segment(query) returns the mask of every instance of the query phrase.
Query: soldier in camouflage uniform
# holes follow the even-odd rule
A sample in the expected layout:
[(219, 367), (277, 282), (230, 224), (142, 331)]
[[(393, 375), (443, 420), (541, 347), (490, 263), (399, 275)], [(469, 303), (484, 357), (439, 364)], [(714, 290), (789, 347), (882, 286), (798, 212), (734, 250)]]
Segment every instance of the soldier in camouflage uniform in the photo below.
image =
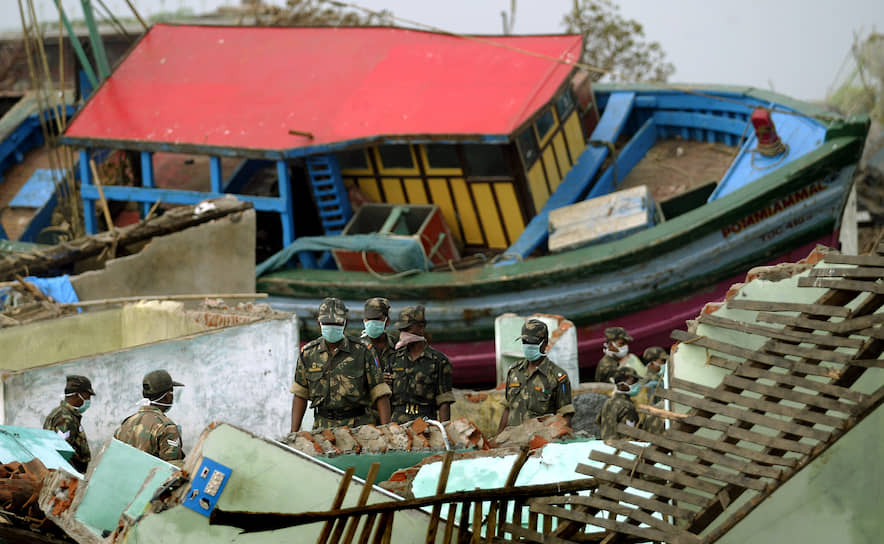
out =
[(385, 331), (390, 322), (389, 314), (390, 303), (386, 298), (376, 297), (366, 300), (364, 310), (364, 330), (360, 340), (367, 348), (372, 348), (381, 365), (382, 370), (386, 370), (389, 366), (385, 363), (395, 351), (395, 341), (392, 335)]
[[(662, 347), (651, 347), (646, 349), (643, 354), (642, 359), (646, 366), (647, 371), (645, 376), (639, 380), (640, 385), (646, 390), (648, 404), (656, 404), (662, 400), (656, 393), (656, 392), (664, 387), (663, 382), (663, 369), (668, 360), (668, 353)], [(646, 414), (642, 414), (640, 428), (649, 432), (660, 434), (665, 430), (665, 423), (664, 419), (658, 416)]]
[(606, 401), (596, 419), (600, 427), (600, 437), (604, 440), (626, 438), (615, 429), (620, 422), (633, 426), (638, 425), (639, 415), (630, 397), (635, 396), (640, 389), (638, 382), (639, 376), (631, 367), (619, 367), (614, 374), (615, 389), (610, 399)]
[(296, 369), (295, 378), (290, 390), (293, 395), (291, 432), (299, 431), (308, 400), (314, 409), (314, 431), (339, 426), (356, 426), (373, 423), (373, 417), (365, 410), (371, 405), (375, 405), (381, 424), (388, 423), (390, 419), (389, 387), (384, 381), (379, 362), (372, 352), (355, 339), (348, 338), (344, 333), (349, 312), (341, 300), (334, 298), (325, 298), (319, 307), (318, 320), (322, 336), (311, 341), (302, 348)]
[(455, 401), (452, 389), (452, 365), (447, 356), (429, 346), (425, 334), (426, 321), (425, 316), (425, 309), (422, 305), (405, 307), (400, 313), (395, 327), (400, 331), (400, 338), (396, 345), (396, 351), (389, 360), (388, 371), (384, 377), (391, 387), (393, 393), (391, 399), (393, 421), (403, 423), (424, 417), (447, 422), (450, 418), (450, 405)]
[(519, 425), (530, 419), (549, 414), (558, 414), (563, 416), (569, 424), (575, 411), (572, 401), (571, 383), (566, 372), (546, 357), (543, 352), (548, 345), (548, 328), (541, 320), (530, 319), (523, 325), (520, 337), (525, 358), (513, 365), (507, 372), (505, 398), (506, 404), (498, 428), (499, 433), (509, 426)]
[(184, 456), (180, 428), (165, 414), (172, 406), (174, 399), (173, 387), (182, 387), (183, 384), (173, 380), (167, 370), (156, 370), (144, 375), (142, 383), (142, 394), (150, 403), (145, 406), (141, 406), (137, 412), (124, 420), (114, 434), (114, 438), (179, 467), (183, 464)]
[(58, 406), (51, 411), (44, 421), (43, 428), (49, 430), (53, 430), (73, 447), (74, 453), (70, 461), (71, 465), (81, 473), (85, 473), (91, 458), (91, 453), (86, 436), (81, 423), (82, 414), (88, 409), (91, 403), (91, 397), (95, 395), (89, 379), (83, 376), (69, 374), (66, 378), (66, 383), (64, 391), (65, 397)]
[(602, 347), (605, 354), (596, 367), (595, 381), (609, 383), (615, 372), (619, 367), (628, 366), (632, 367), (641, 378), (645, 372), (644, 366), (636, 355), (629, 353), (628, 343), (634, 340), (623, 327), (611, 327), (604, 330), (606, 341)]

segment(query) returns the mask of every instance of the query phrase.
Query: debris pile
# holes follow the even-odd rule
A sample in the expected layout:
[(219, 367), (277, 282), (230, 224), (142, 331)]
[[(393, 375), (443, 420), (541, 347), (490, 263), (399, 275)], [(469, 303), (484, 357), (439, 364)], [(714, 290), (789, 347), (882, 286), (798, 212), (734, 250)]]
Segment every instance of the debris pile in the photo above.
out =
[(37, 321), (56, 318), (64, 315), (76, 313), (76, 308), (62, 306), (46, 295), (30, 282), (26, 281), (19, 276), (15, 282), (5, 282), (0, 293), (0, 300), (3, 304), (0, 308), (0, 328), (22, 325)]
[[(44, 514), (38, 505), (38, 497), (43, 485), (44, 479), (50, 472), (38, 458), (24, 463), (16, 462), (0, 465), (0, 518), (7, 523), (0, 524), (4, 528), (17, 528), (52, 535), (62, 535), (60, 531)], [(6, 532), (0, 529), (0, 540)]]
[(567, 421), (560, 415), (549, 415), (538, 418), (531, 419), (517, 426), (507, 427), (493, 439), (494, 445), (498, 447), (506, 447), (528, 445), (532, 449), (536, 449), (550, 442), (573, 438), (573, 432)]
[(443, 451), (447, 448), (460, 450), (467, 449), (488, 449), (490, 445), (476, 425), (464, 418), (457, 418), (441, 424), (445, 432), (436, 424), (422, 420), (417, 420), (404, 424), (391, 423), (384, 425), (364, 425), (351, 429), (345, 426), (319, 431), (303, 431), (288, 434), (282, 441), (311, 456), (334, 456), (348, 454), (377, 454), (389, 451)]

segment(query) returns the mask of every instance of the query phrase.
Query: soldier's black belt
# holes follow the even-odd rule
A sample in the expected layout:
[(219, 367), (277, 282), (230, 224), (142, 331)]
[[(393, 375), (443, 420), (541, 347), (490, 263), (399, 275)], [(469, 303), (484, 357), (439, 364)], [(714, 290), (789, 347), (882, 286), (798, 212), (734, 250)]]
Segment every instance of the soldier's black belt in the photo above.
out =
[(361, 416), (366, 414), (364, 406), (363, 407), (346, 410), (327, 410), (320, 408), (316, 408), (316, 414), (320, 417), (331, 420), (342, 420)]

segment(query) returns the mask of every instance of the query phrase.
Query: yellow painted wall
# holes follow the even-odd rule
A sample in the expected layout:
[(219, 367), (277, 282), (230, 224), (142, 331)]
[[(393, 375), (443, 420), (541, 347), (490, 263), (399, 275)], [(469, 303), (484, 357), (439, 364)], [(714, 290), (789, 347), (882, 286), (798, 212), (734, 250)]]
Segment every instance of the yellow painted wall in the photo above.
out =
[(585, 148), (586, 144), (579, 118), (575, 110), (567, 119), (564, 124), (564, 131), (566, 138), (568, 147), (571, 153), (571, 157), (576, 161)]

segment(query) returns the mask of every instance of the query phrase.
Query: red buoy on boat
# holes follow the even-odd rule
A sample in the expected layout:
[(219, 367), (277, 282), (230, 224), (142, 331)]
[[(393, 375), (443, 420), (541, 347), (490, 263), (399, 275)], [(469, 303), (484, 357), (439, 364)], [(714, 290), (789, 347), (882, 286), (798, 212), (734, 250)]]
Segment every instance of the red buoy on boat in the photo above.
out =
[(782, 154), (786, 148), (778, 135), (769, 110), (759, 107), (754, 110), (750, 118), (753, 125), (758, 142), (756, 150), (764, 156), (772, 157)]

